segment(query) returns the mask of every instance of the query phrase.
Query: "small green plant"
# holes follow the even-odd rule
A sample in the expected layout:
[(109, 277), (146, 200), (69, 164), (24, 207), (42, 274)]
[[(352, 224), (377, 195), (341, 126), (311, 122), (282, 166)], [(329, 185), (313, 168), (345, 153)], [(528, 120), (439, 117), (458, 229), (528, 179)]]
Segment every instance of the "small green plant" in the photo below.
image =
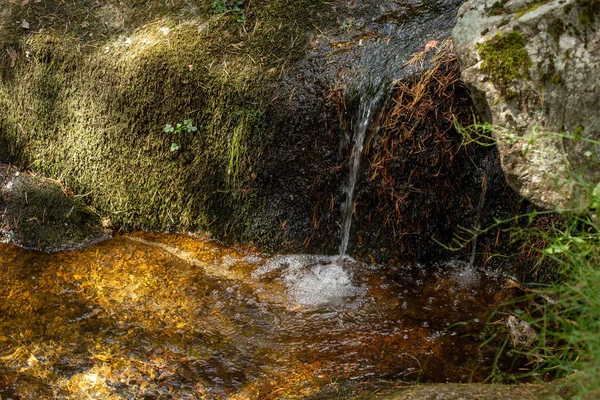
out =
[[(511, 315), (523, 321), (535, 331), (535, 338), (529, 346), (516, 346), (506, 334), (505, 324), (487, 325), (491, 333), (486, 335), (486, 342), (499, 344), (492, 379), (515, 381), (532, 378), (546, 380), (566, 378), (556, 384), (570, 394), (569, 398), (587, 399), (598, 398), (600, 391), (600, 183), (585, 178), (585, 171), (571, 171), (569, 175), (570, 183), (579, 187), (578, 194), (584, 203), (582, 207), (557, 211), (561, 216), (543, 229), (529, 229), (534, 218), (552, 211), (534, 212), (503, 221), (498, 221), (490, 227), (478, 231), (466, 230), (464, 236), (456, 238), (457, 249), (474, 240), (476, 236), (513, 220), (528, 221), (527, 227), (516, 228), (511, 234), (518, 236), (527, 233), (531, 243), (535, 239), (544, 245), (533, 249), (538, 251), (536, 265), (546, 264), (553, 266), (555, 274), (552, 283), (531, 282), (518, 286), (526, 294), (521, 298), (515, 299), (498, 311), (495, 320), (500, 314)], [(584, 136), (583, 127), (576, 127), (572, 134), (533, 131), (533, 136), (555, 138), (586, 146), (583, 155), (590, 161), (585, 170), (593, 171), (599, 168), (595, 155), (600, 147), (600, 142)], [(489, 138), (503, 136), (505, 140), (518, 140), (513, 132), (490, 125), (476, 125), (466, 128), (456, 126), (465, 143), (478, 143), (486, 145), (492, 142)], [(525, 360), (525, 365), (517, 360), (518, 369), (512, 369), (504, 356), (518, 360)]]
[(227, 12), (231, 12), (234, 15), (236, 22), (241, 23), (245, 22), (245, 15), (244, 2), (241, 0), (214, 0), (211, 7), (214, 14), (222, 14)]
[[(193, 125), (192, 119), (186, 119), (182, 123), (178, 123), (174, 126), (170, 124), (166, 124), (162, 132), (168, 133), (179, 134), (183, 132), (191, 133), (197, 131), (197, 127)], [(170, 152), (175, 152), (180, 149), (180, 145), (176, 142), (172, 142), (170, 148)]]
[(347, 18), (340, 26), (340, 31), (347, 33), (351, 31), (352, 31), (356, 24), (356, 20), (355, 22), (354, 18)]
[(214, 14), (219, 14), (224, 13), (227, 11), (227, 7), (225, 3), (225, 0), (214, 0), (211, 7)]

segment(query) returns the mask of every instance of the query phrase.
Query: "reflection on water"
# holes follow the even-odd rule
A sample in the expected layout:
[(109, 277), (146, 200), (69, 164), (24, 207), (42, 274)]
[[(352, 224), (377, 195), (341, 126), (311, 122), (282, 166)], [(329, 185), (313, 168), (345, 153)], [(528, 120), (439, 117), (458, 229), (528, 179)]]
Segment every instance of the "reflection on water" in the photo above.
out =
[[(476, 339), (488, 312), (508, 297), (499, 280), (485, 275), (464, 281), (465, 265), (444, 265), (434, 274), (417, 265), (389, 267), (371, 266), (346, 260), (344, 275), (328, 277), (324, 258), (306, 256), (268, 257), (260, 253), (224, 247), (218, 243), (177, 235), (136, 234), (131, 238), (123, 236), (82, 250), (55, 254), (42, 254), (0, 244), (0, 395), (1, 399), (82, 398), (120, 399), (165, 398), (265, 399), (289, 396), (310, 396), (326, 384), (345, 380), (398, 379), (442, 382), (480, 380), (486, 375), (487, 356), (480, 351)], [(471, 321), (458, 334), (445, 328), (458, 321)]]

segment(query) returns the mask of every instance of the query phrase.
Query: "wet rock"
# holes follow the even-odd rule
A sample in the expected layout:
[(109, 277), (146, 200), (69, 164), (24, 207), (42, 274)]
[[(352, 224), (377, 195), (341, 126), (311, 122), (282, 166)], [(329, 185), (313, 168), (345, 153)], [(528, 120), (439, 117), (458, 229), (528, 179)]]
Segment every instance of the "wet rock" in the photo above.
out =
[(506, 323), (507, 328), (508, 328), (512, 346), (515, 347), (528, 347), (532, 345), (535, 340), (537, 336), (537, 332), (532, 328), (530, 324), (513, 316), (508, 316)]
[[(597, 110), (600, 97), (600, 11), (597, 1), (563, 0), (544, 1), (530, 0), (491, 1), (487, 0), (468, 0), (460, 9), (458, 22), (453, 31), (453, 38), (462, 68), (462, 78), (470, 89), (479, 114), (486, 120), (508, 130), (497, 137), (502, 164), (509, 184), (522, 195), (540, 206), (551, 208), (580, 208), (588, 204), (588, 198), (582, 198), (572, 176), (581, 176), (583, 180), (595, 184), (600, 177), (600, 169), (594, 167), (600, 159), (593, 145), (585, 141), (600, 139), (600, 117)], [(576, 140), (565, 140), (556, 133), (571, 135)]]
[(110, 238), (110, 233), (102, 228), (100, 218), (73, 196), (65, 193), (58, 182), (20, 171), (7, 165), (0, 165), (0, 241), (14, 244), (31, 249), (41, 250), (50, 252), (78, 248)]
[[(57, 9), (48, 1), (6, 6), (0, 17), (0, 46), (7, 49), (0, 63), (0, 161), (32, 167), (43, 176), (60, 176), (75, 192), (91, 194), (85, 200), (123, 230), (208, 231), (221, 240), (251, 243), (270, 249), (334, 254), (338, 247), (351, 138), (363, 94), (372, 78), (394, 82), (393, 104), (401, 100), (394, 118), (378, 118), (383, 125), (363, 163), (356, 190), (356, 209), (349, 247), (352, 254), (369, 253), (379, 260), (404, 254), (422, 258), (449, 256), (433, 239), (448, 244), (459, 226), (472, 226), (483, 173), (483, 160), (496, 158), (492, 150), (465, 149), (453, 128), (453, 116), (461, 112), (471, 115), (469, 96), (455, 77), (456, 60), (427, 83), (420, 79), (431, 67), (431, 59), (441, 55), (463, 0), (431, 0), (419, 2), (386, 2), (371, 0), (325, 2), (317, 0), (245, 2), (243, 23), (231, 12), (216, 15), (208, 3), (190, 9), (189, 2), (168, 3), (143, 0), (123, 9), (110, 3), (90, 10), (79, 0)], [(190, 119), (198, 130), (175, 132), (163, 129)], [(25, 17), (31, 24), (30, 30), (15, 29)], [(439, 91), (435, 84), (440, 76), (449, 90)], [(427, 56), (411, 64), (410, 59), (428, 49)], [(493, 218), (504, 219), (507, 213), (494, 212)], [(389, 121), (404, 118), (402, 128)], [(504, 183), (493, 188), (502, 193)], [(428, 96), (421, 96), (424, 85)]]
[[(563, 399), (560, 395), (554, 393), (552, 388), (542, 385), (512, 385), (490, 384), (437, 384), (433, 385), (421, 385), (409, 386), (403, 389), (385, 390), (376, 394), (359, 393), (354, 395), (348, 395), (345, 399), (358, 400), (362, 399), (399, 400), (403, 399), (420, 400), (466, 400), (470, 399), (495, 400), (546, 399)], [(325, 397), (322, 399), (333, 399), (337, 397)]]

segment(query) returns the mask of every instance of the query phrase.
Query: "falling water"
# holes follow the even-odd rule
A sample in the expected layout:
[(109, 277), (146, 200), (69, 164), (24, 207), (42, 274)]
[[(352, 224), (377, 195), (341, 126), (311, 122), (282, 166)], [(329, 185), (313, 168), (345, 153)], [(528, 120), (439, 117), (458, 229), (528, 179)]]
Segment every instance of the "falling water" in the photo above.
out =
[(349, 180), (346, 189), (346, 199), (344, 205), (342, 220), (342, 233), (337, 264), (341, 266), (344, 260), (348, 246), (354, 208), (354, 194), (363, 152), (367, 144), (367, 133), (371, 127), (375, 135), (379, 129), (379, 125), (378, 121), (372, 126), (381, 108), (383, 102), (387, 96), (387, 88), (381, 79), (377, 83), (369, 85), (369, 90), (365, 90), (361, 95), (359, 110), (359, 119), (353, 137), (353, 145), (350, 162), (349, 171)]
[(477, 238), (479, 233), (481, 229), (483, 210), (485, 205), (486, 195), (488, 184), (488, 176), (487, 169), (488, 163), (486, 159), (486, 168), (484, 172), (482, 183), (482, 189), (478, 206), (476, 220), (474, 228), (474, 237), (472, 245), (471, 254), (469, 263), (469, 267), (472, 268), (474, 265), (476, 254), (477, 242)]

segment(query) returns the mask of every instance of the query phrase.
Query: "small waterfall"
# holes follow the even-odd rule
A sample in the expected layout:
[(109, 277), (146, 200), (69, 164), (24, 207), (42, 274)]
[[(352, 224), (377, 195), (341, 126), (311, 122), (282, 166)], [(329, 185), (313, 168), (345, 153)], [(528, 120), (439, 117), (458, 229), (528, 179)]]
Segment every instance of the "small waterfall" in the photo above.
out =
[(371, 126), (377, 118), (383, 103), (387, 97), (387, 86), (382, 79), (370, 84), (360, 95), (359, 114), (359, 119), (354, 131), (352, 151), (350, 156), (349, 175), (349, 180), (346, 189), (346, 199), (343, 207), (341, 240), (337, 262), (338, 265), (342, 266), (349, 242), (350, 232), (354, 208), (354, 195), (363, 152), (368, 143), (368, 134), (369, 128), (373, 128), (373, 134), (376, 134), (379, 129), (379, 122), (377, 121), (375, 126)]
[(476, 255), (477, 243), (477, 238), (479, 233), (481, 229), (483, 210), (485, 205), (487, 188), (488, 188), (488, 173), (487, 168), (489, 164), (487, 158), (485, 162), (484, 173), (482, 183), (482, 189), (478, 205), (475, 225), (474, 228), (474, 237), (472, 245), (471, 254), (469, 262), (469, 266), (471, 269), (474, 265)]

